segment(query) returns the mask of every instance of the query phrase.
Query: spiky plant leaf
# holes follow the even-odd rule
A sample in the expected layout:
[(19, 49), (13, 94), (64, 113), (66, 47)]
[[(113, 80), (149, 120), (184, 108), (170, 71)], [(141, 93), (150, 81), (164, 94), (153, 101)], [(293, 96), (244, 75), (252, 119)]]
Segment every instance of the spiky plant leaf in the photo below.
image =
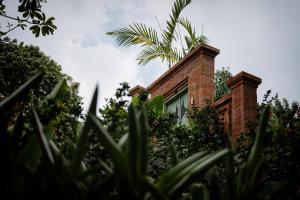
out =
[(38, 137), (39, 143), (43, 153), (46, 157), (49, 162), (53, 165), (55, 164), (54, 158), (50, 149), (49, 142), (47, 138), (44, 133), (42, 124), (41, 123), (37, 113), (35, 109), (33, 107), (32, 111), (34, 118), (34, 124), (38, 134)]
[[(77, 142), (77, 147), (74, 154), (72, 164), (72, 173), (75, 174), (77, 173), (80, 168), (81, 162), (86, 151), (87, 147), (88, 138), (88, 134), (91, 128), (91, 120), (88, 116), (81, 130), (78, 141)], [(95, 116), (97, 107), (98, 91), (98, 86), (96, 86), (90, 106), (88, 111), (88, 115), (93, 114), (94, 114)]]
[(164, 191), (171, 197), (179, 192), (192, 182), (199, 174), (203, 173), (222, 159), (229, 153), (228, 149), (224, 149), (224, 150), (214, 153), (208, 155), (193, 163), (182, 171), (175, 175), (164, 188)]
[(198, 152), (200, 153), (196, 153), (189, 157), (185, 160), (179, 163), (175, 166), (172, 168), (167, 172), (158, 177), (156, 185), (160, 188), (162, 189), (166, 187), (166, 186), (173, 177), (180, 172), (189, 166), (193, 163), (207, 155), (207, 152)]
[(249, 195), (254, 193), (255, 188), (258, 178), (258, 173), (261, 166), (260, 158), (260, 154), (263, 147), (263, 140), (268, 123), (270, 108), (268, 105), (263, 111), (260, 117), (259, 123), (258, 130), (256, 134), (255, 139), (248, 158), (244, 166), (241, 167), (240, 172), (238, 176), (238, 198), (250, 198)]
[(122, 153), (120, 148), (108, 132), (101, 123), (99, 119), (94, 115), (91, 112), (88, 116), (91, 120), (93, 128), (96, 131), (98, 140), (110, 154), (114, 168), (114, 173), (120, 182), (120, 188), (119, 194), (121, 198), (125, 198), (133, 194), (135, 194), (135, 190), (133, 186), (132, 176), (128, 161), (126, 159), (125, 155)]
[(59, 81), (49, 95), (46, 96), (45, 100), (62, 101), (63, 98), (66, 92), (68, 87), (67, 83), (65, 79), (63, 79)]

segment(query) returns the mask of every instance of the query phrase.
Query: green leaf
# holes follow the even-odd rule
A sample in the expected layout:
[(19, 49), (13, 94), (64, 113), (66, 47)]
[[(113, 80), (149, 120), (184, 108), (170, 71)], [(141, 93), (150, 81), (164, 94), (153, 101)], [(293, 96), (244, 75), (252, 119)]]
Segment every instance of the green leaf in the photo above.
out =
[[(40, 12), (36, 12), (34, 13), (37, 18), (42, 21), (43, 21), (43, 17), (42, 14), (38, 13)], [(23, 16), (24, 18), (24, 13)]]
[(30, 139), (30, 140), (21, 153), (20, 158), (21, 156), (21, 159), (32, 172), (36, 167), (40, 160), (42, 153), (39, 142), (38, 137), (35, 133)]
[(27, 18), (29, 14), (29, 11), (25, 11), (27, 12), (24, 12), (22, 16), (24, 17), (22, 18)]
[(120, 148), (116, 143), (108, 132), (103, 126), (100, 121), (94, 114), (90, 113), (87, 117), (91, 119), (93, 126), (94, 130), (97, 131), (97, 136), (99, 140), (101, 143), (109, 153), (111, 156), (112, 162), (114, 166), (114, 170), (115, 174), (118, 178), (120, 181), (120, 196), (125, 198), (125, 197), (129, 195), (128, 191), (134, 192), (133, 185), (133, 183), (131, 179), (131, 172), (129, 168), (129, 164), (125, 158), (124, 154), (122, 154)]
[(2, 113), (6, 111), (12, 107), (16, 102), (25, 97), (26, 93), (38, 82), (42, 75), (42, 73), (40, 72), (36, 74), (25, 83), (22, 85), (14, 92), (8, 97), (4, 99), (4, 100), (0, 102), (0, 113)]
[(65, 94), (66, 94), (66, 92), (68, 88), (68, 87), (67, 83), (65, 79), (63, 79), (59, 81), (51, 92), (51, 93), (47, 95), (44, 101), (47, 100), (52, 100), (56, 102), (62, 102), (63, 99)]
[(19, 148), (19, 142), (21, 139), (23, 133), (24, 125), (24, 118), (23, 113), (20, 113), (17, 118), (16, 123), (15, 123), (12, 135), (12, 142), (11, 140), (12, 146), (12, 150), (17, 153), (19, 153), (20, 149)]
[(167, 26), (163, 33), (163, 39), (165, 46), (170, 47), (173, 39), (174, 39), (174, 35), (175, 29), (179, 19), (180, 14), (185, 7), (192, 2), (190, 1), (192, 0), (176, 0), (172, 8), (172, 15), (171, 13), (170, 18), (167, 22)]
[(227, 182), (228, 190), (227, 195), (228, 193), (228, 199), (233, 200), (237, 199), (236, 198), (236, 186), (235, 181), (234, 166), (234, 162), (232, 146), (229, 134), (227, 134), (227, 147), (229, 150), (229, 152), (227, 158), (227, 163), (226, 161), (227, 167), (227, 171), (226, 169), (227, 175)]
[(192, 155), (185, 160), (179, 163), (175, 166), (173, 167), (167, 172), (158, 177), (156, 185), (160, 188), (164, 188), (174, 176), (189, 166), (193, 163), (207, 155), (207, 152), (200, 152)]
[(40, 26), (38, 25), (34, 25), (30, 27), (30, 30), (32, 30), (32, 33), (35, 34), (35, 37), (38, 37), (40, 33)]
[(115, 38), (118, 44), (118, 45), (125, 46), (129, 46), (138, 44), (147, 45), (158, 45), (159, 42), (156, 30), (151, 27), (148, 28), (145, 24), (139, 23), (133, 23), (135, 24), (128, 26), (130, 27), (121, 28), (117, 30), (109, 32), (106, 33), (106, 34)]
[(48, 26), (42, 26), (42, 35), (45, 36), (49, 34)]
[(248, 195), (253, 193), (257, 182), (258, 177), (258, 173), (261, 165), (260, 158), (260, 154), (263, 147), (263, 141), (266, 130), (268, 123), (270, 108), (268, 105), (263, 111), (260, 117), (258, 129), (257, 133), (247, 161), (245, 164), (245, 168), (242, 175), (240, 175), (244, 177), (240, 179), (244, 180), (238, 184), (241, 185), (241, 190), (239, 194), (240, 198), (246, 197)]
[(180, 171), (176, 171), (177, 173), (172, 176), (173, 177), (169, 176), (167, 182), (163, 185), (162, 186), (163, 191), (165, 191), (168, 195), (172, 197), (173, 195), (177, 193), (190, 183), (196, 177), (201, 173), (203, 173), (208, 169), (213, 166), (227, 155), (229, 151), (227, 148), (216, 153), (213, 153), (200, 158), (199, 160), (195, 160)]
[[(149, 191), (153, 198), (157, 200), (166, 200), (168, 199), (166, 195), (165, 197), (165, 194), (161, 192), (158, 188), (147, 179), (145, 177), (141, 179), (141, 180), (143, 184), (147, 190), (148, 191)], [(147, 195), (146, 198), (144, 199), (147, 199)]]
[(209, 189), (204, 185), (202, 184), (196, 183), (192, 185), (192, 200), (210, 200), (211, 198)]
[[(55, 159), (55, 163), (56, 165), (55, 167), (59, 169), (59, 167), (64, 169), (64, 170), (69, 171), (71, 165), (70, 164), (69, 160), (63, 155), (59, 149), (50, 138), (49, 141), (50, 148), (52, 152)], [(48, 134), (47, 132), (46, 135)]]
[[(72, 166), (72, 172), (74, 175), (79, 172), (78, 171), (80, 167), (81, 160), (82, 160), (87, 148), (88, 136), (88, 134), (91, 128), (91, 121), (89, 117), (87, 117), (85, 122), (81, 130), (78, 141), (77, 142), (77, 147), (73, 157)], [(98, 93), (98, 86), (96, 86), (88, 112), (88, 116), (91, 114), (96, 114), (97, 105)]]
[(124, 151), (126, 151), (126, 149), (128, 146), (128, 142), (129, 134), (127, 133), (123, 135), (120, 139), (118, 143), (118, 145), (120, 148), (121, 149)]
[(44, 154), (49, 162), (53, 165), (55, 164), (54, 158), (50, 149), (49, 142), (43, 131), (43, 127), (41, 123), (37, 113), (35, 109), (33, 107), (32, 111), (34, 118), (34, 124), (38, 134), (38, 137), (39, 143)]

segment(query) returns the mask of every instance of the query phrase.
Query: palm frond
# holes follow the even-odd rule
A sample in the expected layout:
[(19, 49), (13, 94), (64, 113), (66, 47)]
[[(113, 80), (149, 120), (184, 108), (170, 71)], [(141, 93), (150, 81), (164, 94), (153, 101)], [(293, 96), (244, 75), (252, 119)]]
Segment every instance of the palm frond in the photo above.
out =
[(192, 2), (190, 1), (192, 0), (176, 0), (172, 8), (172, 15), (171, 13), (170, 18), (167, 22), (167, 26), (163, 33), (163, 41), (166, 46), (171, 46), (171, 44), (174, 38), (174, 34), (176, 26), (177, 25), (180, 14), (185, 7)]
[(142, 44), (144, 46), (148, 45), (157, 44), (159, 43), (158, 39), (157, 32), (154, 28), (150, 27), (148, 27), (144, 24), (140, 23), (133, 23), (133, 25), (129, 25), (129, 27), (121, 28), (111, 32), (107, 32), (106, 34), (116, 38), (118, 45), (125, 46), (129, 46), (138, 44)]
[(192, 27), (191, 23), (188, 19), (184, 18), (180, 18), (178, 21), (179, 24), (186, 30), (189, 35), (190, 36), (185, 36), (185, 40), (187, 47), (188, 52), (189, 52), (193, 49), (200, 44), (204, 44), (208, 43), (208, 39), (209, 40), (202, 32), (202, 35), (198, 37), (196, 35), (195, 28)]
[(163, 63), (166, 58), (164, 49), (159, 45), (153, 45), (145, 47), (138, 56), (137, 58), (139, 66), (140, 65), (145, 65), (152, 60), (154, 60), (160, 58), (162, 61)]
[(138, 64), (142, 65), (146, 65), (149, 61), (154, 60), (160, 58), (164, 63), (165, 59), (169, 64), (170, 65), (174, 63), (175, 63), (182, 58), (182, 53), (174, 47), (173, 48), (167, 47), (161, 44), (157, 45), (154, 45), (148, 46), (138, 55), (137, 59), (139, 62)]
[(201, 44), (207, 44), (209, 40), (209, 38), (204, 35), (201, 35), (201, 36), (197, 38), (198, 42)]
[(195, 30), (192, 26), (190, 21), (186, 18), (182, 18), (184, 17), (180, 18), (179, 18), (178, 22), (188, 33), (190, 38), (194, 40), (196, 40), (197, 37), (196, 36)]

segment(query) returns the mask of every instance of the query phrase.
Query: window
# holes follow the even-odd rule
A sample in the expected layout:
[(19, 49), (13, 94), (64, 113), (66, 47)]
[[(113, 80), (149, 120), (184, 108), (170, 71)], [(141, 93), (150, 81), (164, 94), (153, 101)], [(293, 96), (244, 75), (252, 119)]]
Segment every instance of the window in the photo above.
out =
[(166, 111), (170, 113), (174, 113), (176, 117), (177, 115), (176, 122), (178, 124), (186, 124), (187, 122), (187, 118), (186, 114), (187, 110), (187, 97), (188, 97), (187, 93), (187, 89), (184, 89), (184, 90), (178, 93), (178, 95), (174, 96), (170, 101), (166, 102)]

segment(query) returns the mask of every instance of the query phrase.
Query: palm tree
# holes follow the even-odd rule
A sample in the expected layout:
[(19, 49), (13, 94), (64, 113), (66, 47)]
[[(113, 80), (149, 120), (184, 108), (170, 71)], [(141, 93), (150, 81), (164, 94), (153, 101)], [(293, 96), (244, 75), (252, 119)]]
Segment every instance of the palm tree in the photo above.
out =
[[(149, 61), (157, 59), (161, 59), (162, 62), (167, 61), (170, 69), (172, 64), (176, 62), (198, 45), (202, 43), (207, 43), (208, 39), (203, 34), (199, 37), (197, 37), (195, 31), (192, 26), (189, 20), (185, 18), (180, 18), (180, 14), (187, 5), (191, 3), (191, 0), (176, 0), (172, 8), (172, 12), (170, 15), (170, 19), (165, 23), (167, 24), (165, 29), (161, 31), (161, 37), (159, 38), (156, 30), (152, 27), (148, 27), (144, 24), (140, 23), (133, 23), (132, 25), (109, 32), (106, 34), (116, 38), (117, 44), (123, 46), (127, 46), (136, 45), (140, 44), (143, 48), (137, 58), (139, 65), (146, 65)], [(180, 32), (178, 25), (181, 25), (185, 30), (189, 34), (185, 36), (186, 48), (184, 48), (182, 42)], [(181, 43), (182, 50), (178, 50), (173, 44), (179, 39)]]

